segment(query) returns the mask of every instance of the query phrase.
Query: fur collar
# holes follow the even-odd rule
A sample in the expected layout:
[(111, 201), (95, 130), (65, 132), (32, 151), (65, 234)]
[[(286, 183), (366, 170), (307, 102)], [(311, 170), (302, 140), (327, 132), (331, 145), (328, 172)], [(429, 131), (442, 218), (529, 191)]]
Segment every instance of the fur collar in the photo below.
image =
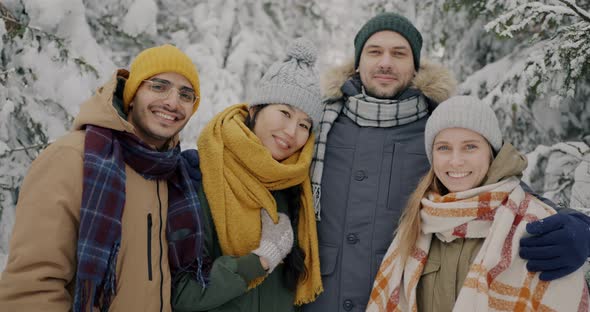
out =
[[(449, 70), (445, 68), (441, 65), (433, 62), (426, 59), (422, 59), (420, 69), (417, 73), (412, 83), (412, 86), (422, 91), (425, 96), (437, 103), (439, 103), (451, 97), (456, 91), (457, 82), (453, 77)], [(343, 94), (340, 89), (344, 82), (354, 75), (354, 59), (342, 65), (335, 67), (330, 70), (322, 77), (321, 84), (322, 94), (324, 99), (335, 100), (341, 98)]]

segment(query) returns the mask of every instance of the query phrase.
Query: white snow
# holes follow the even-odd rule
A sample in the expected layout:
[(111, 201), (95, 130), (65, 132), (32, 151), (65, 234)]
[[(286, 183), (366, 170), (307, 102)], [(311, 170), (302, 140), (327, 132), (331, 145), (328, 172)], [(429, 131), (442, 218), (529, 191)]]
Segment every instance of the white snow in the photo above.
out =
[(156, 18), (157, 18), (158, 8), (156, 2), (152, 0), (135, 0), (129, 9), (124, 19), (122, 27), (123, 31), (133, 36), (137, 36), (138, 34), (145, 33), (151, 35), (156, 35), (157, 31), (156, 27), (157, 23)]
[[(585, 35), (590, 28), (586, 21), (571, 24), (577, 35), (565, 41), (558, 36), (551, 40), (535, 35), (520, 36), (514, 31), (528, 22), (527, 15), (519, 16), (508, 33), (516, 38), (508, 41), (484, 30), (486, 24), (490, 30), (513, 15), (507, 13), (531, 2), (526, 0), (487, 0), (484, 4), (485, 14), (470, 15), (469, 10), (444, 9), (445, 0), (422, 1), (380, 0), (270, 1), (248, 0), (172, 1), (138, 0), (103, 0), (98, 2), (78, 0), (3, 0), (3, 4), (18, 18), (29, 21), (29, 31), (7, 42), (0, 40), (0, 48), (7, 56), (6, 68), (0, 68), (0, 186), (0, 270), (4, 267), (10, 231), (14, 218), (14, 199), (11, 191), (18, 186), (39, 149), (11, 152), (25, 144), (39, 144), (44, 135), (50, 142), (64, 134), (83, 102), (119, 67), (125, 68), (138, 52), (155, 44), (171, 43), (183, 50), (194, 62), (200, 74), (201, 103), (198, 110), (181, 134), (182, 149), (196, 148), (196, 140), (201, 130), (214, 115), (230, 105), (247, 101), (262, 74), (271, 63), (283, 56), (287, 46), (296, 37), (304, 36), (316, 43), (320, 51), (318, 65), (322, 71), (350, 60), (354, 56), (353, 36), (367, 19), (384, 9), (405, 14), (418, 26), (424, 38), (422, 56), (440, 61), (454, 72), (460, 83), (458, 93), (477, 95), (492, 106), (500, 117), (505, 139), (510, 139), (523, 152), (528, 152), (529, 165), (523, 179), (537, 191), (559, 201), (571, 199), (574, 207), (590, 206), (588, 176), (588, 146), (580, 142), (573, 142), (590, 133), (590, 84), (577, 83), (575, 90), (564, 82), (566, 64), (561, 64), (559, 54), (550, 57), (551, 63), (545, 64), (546, 52), (566, 48), (579, 53), (569, 62), (574, 74), (581, 74), (581, 68), (588, 60), (590, 45)], [(534, 4), (536, 13), (551, 10), (550, 20), (560, 21), (560, 14), (572, 11), (553, 0), (551, 6)], [(30, 130), (38, 126), (42, 134), (31, 135), (22, 129)], [(537, 86), (538, 95), (529, 103), (533, 86)], [(0, 38), (7, 33), (0, 19)], [(501, 6), (503, 13), (492, 23)], [(588, 17), (588, 11), (578, 8)], [(546, 22), (540, 28), (549, 29)]]

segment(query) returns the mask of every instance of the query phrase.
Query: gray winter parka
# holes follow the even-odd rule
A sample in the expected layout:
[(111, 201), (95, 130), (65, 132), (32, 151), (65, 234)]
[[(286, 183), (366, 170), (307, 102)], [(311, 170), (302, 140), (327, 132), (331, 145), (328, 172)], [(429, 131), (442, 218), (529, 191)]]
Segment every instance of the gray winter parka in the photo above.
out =
[[(419, 180), (430, 168), (424, 149), (424, 129), (428, 116), (406, 125), (387, 128), (360, 127), (342, 113), (335, 122), (328, 136), (322, 181), (321, 208), (321, 221), (317, 222), (321, 269), (324, 291), (315, 302), (304, 306), (304, 311), (309, 312), (365, 311), (374, 279), (383, 257), (393, 238), (393, 234), (408, 198), (415, 188)], [(413, 88), (420, 90), (432, 103), (439, 103), (447, 98), (455, 91), (455, 81), (448, 71), (440, 66), (424, 61), (413, 82)], [(326, 80), (328, 84), (327, 97), (339, 101), (346, 100), (339, 88), (355, 72), (352, 63), (335, 70)]]

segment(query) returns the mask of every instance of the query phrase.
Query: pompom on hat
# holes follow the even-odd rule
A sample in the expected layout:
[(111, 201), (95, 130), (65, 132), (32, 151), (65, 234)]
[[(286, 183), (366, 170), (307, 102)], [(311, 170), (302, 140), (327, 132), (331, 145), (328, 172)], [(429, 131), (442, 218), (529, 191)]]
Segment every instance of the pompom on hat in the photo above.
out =
[(289, 46), (286, 57), (282, 60), (275, 63), (268, 69), (260, 81), (253, 94), (249, 102), (251, 106), (262, 104), (288, 104), (302, 110), (311, 117), (316, 128), (320, 121), (323, 109), (321, 103), (321, 99), (319, 83), (319, 73), (315, 65), (317, 57), (317, 51), (314, 45), (309, 41), (303, 38), (297, 39)]

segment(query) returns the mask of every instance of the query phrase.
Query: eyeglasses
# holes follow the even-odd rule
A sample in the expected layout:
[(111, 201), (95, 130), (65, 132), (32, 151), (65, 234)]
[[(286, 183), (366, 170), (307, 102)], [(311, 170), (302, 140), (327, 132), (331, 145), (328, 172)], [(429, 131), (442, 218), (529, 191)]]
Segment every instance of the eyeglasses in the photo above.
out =
[(163, 99), (168, 97), (172, 89), (176, 90), (178, 94), (178, 100), (184, 104), (194, 105), (199, 97), (195, 93), (193, 90), (183, 88), (179, 89), (173, 86), (170, 82), (166, 81), (152, 80), (143, 80), (143, 82), (150, 83), (149, 89)]

